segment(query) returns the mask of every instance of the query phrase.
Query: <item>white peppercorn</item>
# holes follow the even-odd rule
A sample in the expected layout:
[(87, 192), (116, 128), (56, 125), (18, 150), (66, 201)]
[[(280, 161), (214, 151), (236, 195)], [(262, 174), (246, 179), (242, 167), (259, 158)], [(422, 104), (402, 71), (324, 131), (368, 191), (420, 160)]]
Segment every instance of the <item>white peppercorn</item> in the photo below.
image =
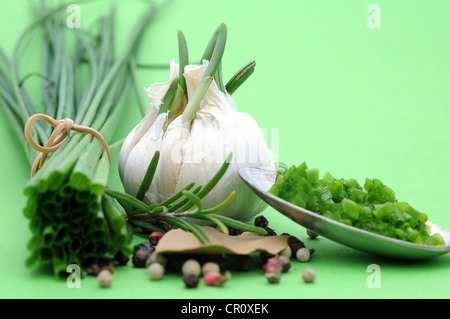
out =
[(185, 261), (182, 266), (182, 273), (185, 274), (192, 274), (198, 276), (201, 274), (201, 266), (199, 262), (197, 260), (193, 259), (189, 259)]
[(305, 262), (309, 260), (310, 258), (310, 250), (306, 248), (301, 248), (297, 251), (296, 255), (296, 259), (301, 262)]
[(160, 264), (156, 262), (155, 262), (153, 263), (152, 263), (148, 266), (147, 271), (150, 278), (150, 279), (155, 280), (159, 280), (163, 277), (164, 273), (164, 267)]
[(313, 282), (315, 280), (316, 276), (315, 272), (310, 268), (308, 268), (303, 272), (302, 277), (304, 281), (304, 282), (309, 283)]
[(292, 254), (292, 248), (291, 250), (290, 246), (287, 246), (286, 248), (282, 250), (279, 254), (280, 256), (284, 256), (288, 258), (290, 258)]
[(98, 282), (101, 287), (110, 287), (113, 281), (113, 275), (109, 270), (105, 269), (103, 270), (102, 270), (98, 273), (97, 278)]
[(209, 272), (212, 271), (220, 273), (220, 268), (218, 264), (213, 262), (205, 262), (207, 263), (203, 264), (201, 271), (203, 275), (204, 275)]

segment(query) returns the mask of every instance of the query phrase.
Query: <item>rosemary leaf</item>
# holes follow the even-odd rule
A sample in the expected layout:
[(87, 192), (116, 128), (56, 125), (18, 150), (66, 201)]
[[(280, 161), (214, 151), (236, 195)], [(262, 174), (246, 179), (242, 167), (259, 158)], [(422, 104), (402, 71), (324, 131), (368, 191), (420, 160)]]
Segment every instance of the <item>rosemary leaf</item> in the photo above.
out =
[(256, 233), (256, 234), (267, 235), (267, 231), (265, 229), (248, 224), (228, 217), (216, 214), (209, 214), (206, 216), (209, 216), (215, 218), (219, 220), (226, 225), (230, 227), (245, 231)]

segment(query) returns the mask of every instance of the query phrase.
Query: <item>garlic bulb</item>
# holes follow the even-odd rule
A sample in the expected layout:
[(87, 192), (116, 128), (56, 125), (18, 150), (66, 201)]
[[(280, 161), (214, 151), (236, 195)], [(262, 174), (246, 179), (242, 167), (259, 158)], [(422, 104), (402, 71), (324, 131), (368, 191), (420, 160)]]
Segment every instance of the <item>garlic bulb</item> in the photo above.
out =
[[(150, 86), (147, 93), (150, 98), (151, 102), (144, 117), (136, 127), (132, 130), (123, 143), (119, 156), (119, 174), (125, 190), (129, 194), (135, 196), (137, 193), (150, 162), (156, 150), (160, 149), (160, 145), (164, 132), (164, 128), (167, 122), (168, 113), (164, 113), (158, 114), (164, 97), (171, 83), (178, 72), (178, 64), (171, 60), (170, 69), (170, 78), (168, 82), (162, 83), (156, 83)], [(159, 170), (160, 166), (158, 165), (156, 173), (149, 190), (146, 194), (147, 203), (160, 203), (160, 198), (158, 190), (159, 186)]]
[[(147, 92), (151, 100), (147, 113), (140, 123), (129, 134), (122, 147), (119, 158), (119, 172), (126, 192), (135, 196), (141, 184), (147, 168), (156, 150), (160, 151), (160, 159), (152, 184), (146, 193), (144, 201), (150, 204), (160, 203), (194, 181), (198, 185), (205, 185), (215, 174), (222, 165), (230, 152), (233, 153), (232, 161), (225, 174), (216, 186), (202, 201), (205, 209), (215, 206), (226, 199), (232, 191), (236, 191), (236, 197), (218, 213), (239, 220), (249, 220), (266, 208), (266, 204), (239, 178), (238, 171), (241, 167), (249, 166), (275, 170), (273, 153), (268, 149), (259, 126), (250, 114), (238, 111), (231, 95), (220, 90), (215, 80), (211, 78), (209, 86), (199, 104), (195, 106), (193, 116), (186, 121), (182, 114), (175, 116), (169, 112), (158, 114), (164, 97), (175, 77), (179, 72), (179, 65), (172, 61), (169, 81), (165, 83), (156, 83), (150, 86)], [(201, 64), (190, 64), (185, 66), (182, 75), (186, 81), (187, 101), (190, 101), (201, 84), (209, 64), (209, 60), (203, 60)], [(189, 108), (183, 103), (183, 107)]]

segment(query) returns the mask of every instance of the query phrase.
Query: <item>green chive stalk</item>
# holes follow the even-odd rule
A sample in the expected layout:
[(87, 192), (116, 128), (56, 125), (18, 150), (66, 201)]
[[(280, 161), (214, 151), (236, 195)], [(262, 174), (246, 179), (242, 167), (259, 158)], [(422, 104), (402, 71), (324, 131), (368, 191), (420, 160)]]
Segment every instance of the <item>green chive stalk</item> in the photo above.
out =
[[(42, 89), (45, 113), (57, 119), (70, 118), (77, 124), (98, 130), (109, 144), (123, 113), (130, 86), (133, 82), (133, 72), (140, 42), (146, 27), (161, 7), (152, 5), (138, 20), (119, 56), (114, 55), (114, 11), (98, 20), (98, 30), (68, 29), (64, 23), (65, 5), (50, 8), (42, 5), (41, 13), (19, 39), (13, 56), (10, 60), (0, 49), (0, 102), (21, 139), (28, 158), (32, 162), (37, 154), (25, 141), (23, 130), (27, 119), (36, 112), (37, 102), (30, 98), (20, 78), (18, 70), (23, 51), (27, 48), (27, 40), (33, 32), (40, 32), (43, 41), (42, 70), (39, 74), (43, 81)], [(130, 245), (131, 235), (122, 213), (106, 193), (110, 164), (107, 154), (99, 142), (90, 134), (77, 132), (71, 134), (60, 148), (48, 156), (44, 164), (28, 182), (23, 190), (28, 200), (23, 214), (30, 220), (31, 238), (27, 246), (31, 254), (25, 263), (30, 267), (37, 261), (49, 262), (53, 267), (55, 277), (67, 277), (66, 266), (75, 263), (84, 269), (106, 256), (112, 256), (119, 250), (128, 256), (132, 251)], [(36, 122), (32, 137), (41, 144), (46, 144), (52, 129), (44, 123)]]

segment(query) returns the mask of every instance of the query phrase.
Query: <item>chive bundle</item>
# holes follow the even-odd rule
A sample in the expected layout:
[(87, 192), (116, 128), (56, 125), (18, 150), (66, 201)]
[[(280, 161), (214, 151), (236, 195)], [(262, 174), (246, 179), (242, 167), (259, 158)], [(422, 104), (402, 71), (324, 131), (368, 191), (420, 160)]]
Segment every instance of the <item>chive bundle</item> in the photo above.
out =
[[(27, 93), (19, 76), (18, 67), (23, 52), (28, 46), (28, 39), (35, 29), (40, 30), (43, 42), (42, 72), (38, 74), (43, 80), (43, 101), (46, 114), (57, 119), (70, 118), (77, 124), (96, 129), (109, 143), (120, 120), (129, 89), (138, 48), (146, 25), (150, 22), (159, 8), (153, 5), (139, 19), (128, 39), (128, 43), (116, 59), (114, 52), (114, 10), (94, 23), (96, 27), (84, 29), (68, 29), (65, 24), (64, 15), (66, 6), (62, 5), (50, 8), (42, 4), (38, 18), (27, 28), (18, 41), (10, 61), (1, 50), (0, 79), (0, 101), (22, 141), (28, 158), (32, 162), (37, 153), (25, 142), (23, 130), (27, 119), (36, 112), (37, 102), (33, 101)], [(71, 135), (57, 151), (49, 155), (45, 163), (27, 183), (24, 192), (28, 199), (23, 213), (30, 221), (31, 238), (27, 247), (31, 254), (26, 263), (29, 267), (39, 260), (52, 263), (55, 276), (67, 276), (66, 266), (73, 263), (86, 267), (96, 263), (100, 258), (120, 250), (127, 255), (131, 253), (131, 233), (120, 211), (105, 193), (110, 167), (107, 153), (91, 134), (76, 133)], [(41, 144), (45, 144), (51, 134), (50, 129), (38, 121), (34, 127), (33, 138)]]

